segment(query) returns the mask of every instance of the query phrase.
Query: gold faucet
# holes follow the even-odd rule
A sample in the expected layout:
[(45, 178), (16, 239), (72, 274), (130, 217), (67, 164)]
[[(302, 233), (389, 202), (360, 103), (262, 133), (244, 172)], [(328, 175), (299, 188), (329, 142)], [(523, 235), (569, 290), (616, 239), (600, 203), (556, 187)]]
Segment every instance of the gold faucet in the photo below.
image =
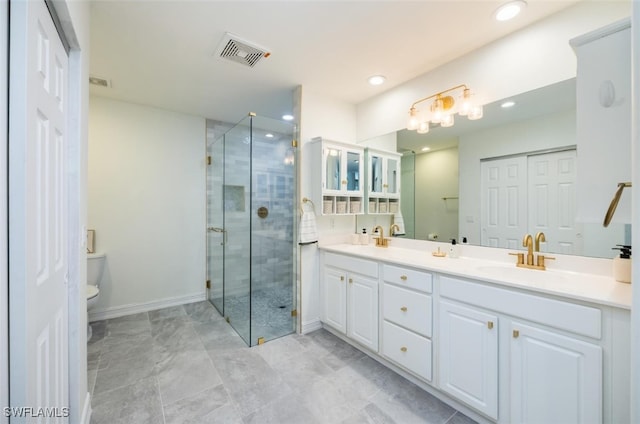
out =
[(531, 235), (530, 234), (526, 234), (523, 239), (523, 247), (527, 247), (526, 265), (531, 266), (534, 264), (533, 245), (533, 239)]
[(395, 231), (400, 231), (400, 228), (398, 224), (393, 224), (390, 228), (390, 235), (393, 236), (395, 235)]
[(378, 226), (374, 227), (373, 232), (374, 233), (379, 230), (379, 236), (374, 240), (376, 240), (375, 245), (378, 247), (388, 247), (388, 240), (384, 238), (384, 233), (383, 229), (380, 225), (376, 225)]
[[(508, 253), (511, 255), (517, 256), (517, 261), (516, 266), (518, 267), (541, 270), (546, 270), (545, 259), (552, 260), (556, 258), (546, 256), (540, 253), (540, 242), (547, 242), (543, 232), (538, 232), (535, 237), (535, 243), (533, 238), (530, 234), (526, 234), (523, 238), (523, 247), (527, 247), (526, 262), (525, 260), (524, 253)], [(534, 259), (534, 251), (538, 253), (535, 262)]]

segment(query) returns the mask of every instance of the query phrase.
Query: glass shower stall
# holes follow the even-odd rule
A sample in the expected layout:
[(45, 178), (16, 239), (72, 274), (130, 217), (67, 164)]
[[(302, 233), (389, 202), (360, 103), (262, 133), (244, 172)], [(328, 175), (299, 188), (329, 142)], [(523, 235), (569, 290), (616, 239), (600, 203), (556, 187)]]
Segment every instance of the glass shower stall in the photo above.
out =
[(207, 145), (207, 252), (208, 296), (210, 301), (250, 347), (295, 332), (297, 319), (296, 303), (297, 177), (297, 159), (295, 141), (296, 126), (287, 122), (251, 114)]

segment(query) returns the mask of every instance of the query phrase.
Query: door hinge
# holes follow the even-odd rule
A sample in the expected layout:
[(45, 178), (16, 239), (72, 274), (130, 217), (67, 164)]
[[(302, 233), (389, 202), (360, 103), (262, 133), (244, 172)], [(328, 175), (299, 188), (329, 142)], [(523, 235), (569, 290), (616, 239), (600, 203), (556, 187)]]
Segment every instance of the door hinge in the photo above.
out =
[(210, 280), (206, 280), (206, 288), (209, 289), (211, 288), (211, 282)]
[(297, 140), (292, 140), (292, 147), (298, 147), (298, 143)]
[(298, 314), (296, 309), (295, 309), (291, 311), (291, 316), (293, 317), (297, 317)]
[(211, 156), (207, 156), (207, 165), (211, 165), (212, 163), (212, 158)]

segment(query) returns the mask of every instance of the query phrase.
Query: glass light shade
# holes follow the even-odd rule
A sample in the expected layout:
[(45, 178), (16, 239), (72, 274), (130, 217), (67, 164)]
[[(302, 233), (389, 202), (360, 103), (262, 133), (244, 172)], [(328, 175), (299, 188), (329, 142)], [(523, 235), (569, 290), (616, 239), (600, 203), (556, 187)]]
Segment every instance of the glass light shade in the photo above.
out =
[(469, 112), (473, 106), (472, 101), (472, 95), (469, 89), (464, 89), (463, 94), (460, 98), (459, 102), (458, 113), (458, 114), (462, 116), (466, 116)]
[(444, 114), (440, 122), (441, 127), (450, 127), (454, 125), (454, 115), (452, 114)]
[(439, 99), (436, 99), (432, 107), (432, 109), (431, 122), (436, 123), (440, 123), (441, 119), (442, 119), (443, 113), (442, 100), (438, 98)]
[(422, 121), (419, 125), (417, 131), (417, 133), (421, 134), (425, 134), (429, 132), (429, 122), (427, 121)]
[(409, 119), (407, 125), (407, 129), (412, 131), (418, 129), (419, 124), (419, 120), (417, 115), (417, 111), (416, 109), (412, 107), (409, 112)]
[(469, 112), (467, 116), (469, 120), (477, 120), (482, 118), (483, 116), (483, 106), (481, 105), (474, 105)]

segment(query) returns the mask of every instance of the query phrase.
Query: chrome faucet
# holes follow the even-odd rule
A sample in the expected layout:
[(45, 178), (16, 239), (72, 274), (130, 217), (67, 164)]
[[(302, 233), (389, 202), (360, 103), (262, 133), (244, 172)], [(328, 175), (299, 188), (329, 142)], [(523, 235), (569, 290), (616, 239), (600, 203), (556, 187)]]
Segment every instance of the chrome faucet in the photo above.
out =
[(379, 225), (378, 224), (375, 228), (374, 226), (373, 233), (374, 233), (379, 230), (379, 236), (374, 240), (376, 240), (375, 245), (378, 247), (388, 247), (388, 240), (384, 238), (384, 232), (383, 228)]
[(398, 224), (393, 224), (390, 228), (390, 235), (393, 236), (396, 234), (396, 231), (400, 231), (400, 228)]

